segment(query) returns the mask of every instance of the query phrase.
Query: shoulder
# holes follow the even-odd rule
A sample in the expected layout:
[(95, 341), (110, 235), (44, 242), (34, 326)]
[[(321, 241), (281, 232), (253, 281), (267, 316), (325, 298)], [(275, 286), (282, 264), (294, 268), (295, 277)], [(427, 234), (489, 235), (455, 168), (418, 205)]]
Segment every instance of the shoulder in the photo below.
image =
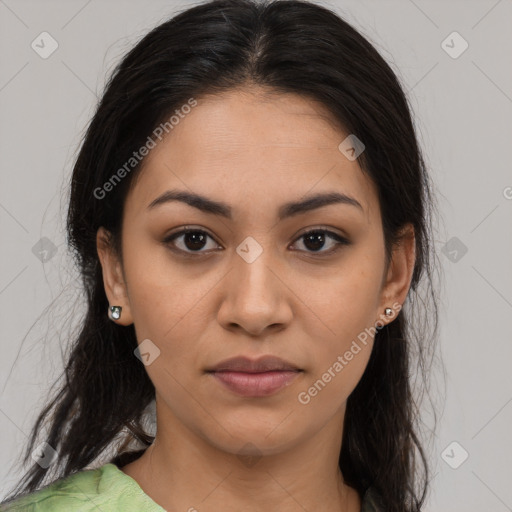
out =
[(72, 510), (77, 507), (84, 510), (90, 510), (85, 505), (90, 501), (92, 497), (100, 495), (101, 480), (109, 470), (103, 466), (96, 469), (83, 470), (60, 479), (36, 491), (22, 496), (0, 506), (0, 512), (8, 512), (34, 512), (54, 510), (56, 511), (65, 510)]
[(144, 493), (135, 480), (126, 475), (114, 464), (108, 463), (96, 469), (88, 469), (80, 471), (54, 482), (36, 491), (0, 505), (0, 512), (66, 512), (75, 510), (85, 512), (101, 510), (103, 505), (105, 510), (131, 510), (156, 512), (163, 510)]

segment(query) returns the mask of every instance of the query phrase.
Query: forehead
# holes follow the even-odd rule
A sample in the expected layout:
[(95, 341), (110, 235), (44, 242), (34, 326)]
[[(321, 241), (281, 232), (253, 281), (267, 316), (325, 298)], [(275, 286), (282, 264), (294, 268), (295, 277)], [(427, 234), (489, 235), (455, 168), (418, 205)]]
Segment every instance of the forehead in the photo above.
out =
[(159, 195), (170, 189), (180, 189), (221, 200), (233, 206), (234, 215), (241, 215), (252, 206), (252, 211), (267, 211), (293, 199), (297, 200), (304, 196), (327, 191), (344, 193), (356, 198), (361, 203), (368, 220), (378, 205), (376, 191), (372, 182), (361, 170), (356, 160), (350, 161), (337, 147), (349, 135), (338, 125), (324, 106), (310, 99), (294, 94), (277, 94), (258, 89), (232, 91), (196, 99), (197, 103), (149, 153), (146, 157), (139, 175), (130, 192), (127, 202), (140, 213)]

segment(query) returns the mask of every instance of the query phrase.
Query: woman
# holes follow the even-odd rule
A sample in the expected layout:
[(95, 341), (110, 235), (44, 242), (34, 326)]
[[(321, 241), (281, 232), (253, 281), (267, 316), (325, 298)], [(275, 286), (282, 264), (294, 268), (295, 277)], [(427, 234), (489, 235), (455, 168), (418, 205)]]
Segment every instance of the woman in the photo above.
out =
[[(73, 171), (67, 229), (82, 275), (89, 306), (65, 370), (66, 382), (38, 418), (25, 456), (35, 462), (2, 510), (200, 510), (216, 510), (419, 511), (427, 498), (428, 466), (416, 426), (418, 405), (409, 380), (413, 358), (424, 378), (437, 327), (437, 308), (433, 300), (433, 335), (413, 320), (413, 299), (424, 277), (431, 284), (430, 212), (433, 208), (432, 191), (403, 90), (392, 70), (371, 44), (341, 18), (324, 7), (302, 1), (216, 0), (190, 8), (152, 30), (128, 53), (113, 74), (87, 132)], [(51, 419), (48, 435), (38, 443), (36, 437), (45, 418)], [(156, 434), (147, 430), (153, 404), (156, 409)], [(431, 286), (420, 307), (435, 295)]]

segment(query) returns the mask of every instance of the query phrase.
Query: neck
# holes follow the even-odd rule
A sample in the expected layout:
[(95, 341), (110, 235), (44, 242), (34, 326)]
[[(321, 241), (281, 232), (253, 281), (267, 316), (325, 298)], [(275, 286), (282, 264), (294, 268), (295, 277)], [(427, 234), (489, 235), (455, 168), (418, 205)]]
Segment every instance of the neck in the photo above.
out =
[[(215, 446), (188, 430), (174, 417), (169, 416), (160, 422), (167, 428), (159, 429), (154, 442), (139, 459), (121, 468), (123, 472), (135, 479), (145, 493), (166, 510), (222, 510), (228, 512), (243, 510), (273, 510), (279, 508), (280, 512), (296, 512), (300, 510), (316, 510), (321, 503), (323, 512), (360, 512), (361, 502), (358, 493), (344, 482), (338, 463), (341, 444), (343, 416), (336, 416), (318, 432), (306, 441), (281, 451), (272, 450), (267, 442), (265, 454), (249, 443), (236, 453), (230, 453)], [(326, 439), (333, 440), (329, 444)]]

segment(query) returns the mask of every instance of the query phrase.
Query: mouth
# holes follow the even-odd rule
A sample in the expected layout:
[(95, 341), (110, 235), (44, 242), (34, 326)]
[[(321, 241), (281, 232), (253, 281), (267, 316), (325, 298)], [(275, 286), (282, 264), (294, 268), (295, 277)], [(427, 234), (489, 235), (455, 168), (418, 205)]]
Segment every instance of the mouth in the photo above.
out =
[(255, 359), (244, 356), (239, 356), (224, 361), (211, 368), (207, 369), (206, 373), (211, 375), (226, 389), (238, 395), (246, 397), (263, 397), (272, 395), (293, 383), (303, 371), (294, 364), (275, 356), (265, 356)]
[(300, 371), (300, 368), (289, 362), (276, 356), (263, 356), (257, 359), (252, 359), (245, 356), (238, 356), (223, 361), (208, 369), (207, 372), (231, 371), (249, 373), (257, 373), (273, 371)]

